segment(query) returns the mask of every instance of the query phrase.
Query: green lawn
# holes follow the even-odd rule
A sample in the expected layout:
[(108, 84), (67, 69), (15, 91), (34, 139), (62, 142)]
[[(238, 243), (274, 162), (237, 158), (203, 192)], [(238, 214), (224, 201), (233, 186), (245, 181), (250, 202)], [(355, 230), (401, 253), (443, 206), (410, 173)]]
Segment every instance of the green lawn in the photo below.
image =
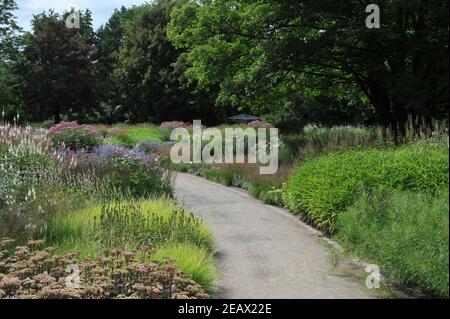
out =
[(111, 127), (108, 131), (110, 136), (108, 137), (107, 142), (114, 144), (118, 144), (129, 147), (133, 147), (137, 144), (143, 142), (160, 142), (167, 141), (168, 137), (167, 130), (158, 127), (150, 124), (134, 126), (123, 124), (119, 124)]

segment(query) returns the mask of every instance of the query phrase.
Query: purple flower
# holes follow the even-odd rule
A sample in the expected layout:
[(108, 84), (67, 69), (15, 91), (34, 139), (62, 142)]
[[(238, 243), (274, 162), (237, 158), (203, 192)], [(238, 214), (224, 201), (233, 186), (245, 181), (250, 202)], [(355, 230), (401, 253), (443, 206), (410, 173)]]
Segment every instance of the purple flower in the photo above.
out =
[(135, 149), (129, 149), (121, 146), (113, 145), (108, 146), (100, 146), (93, 149), (92, 155), (101, 159), (106, 159), (104, 160), (111, 159), (137, 159), (145, 162), (154, 160), (155, 158), (153, 155), (145, 153), (139, 150)]

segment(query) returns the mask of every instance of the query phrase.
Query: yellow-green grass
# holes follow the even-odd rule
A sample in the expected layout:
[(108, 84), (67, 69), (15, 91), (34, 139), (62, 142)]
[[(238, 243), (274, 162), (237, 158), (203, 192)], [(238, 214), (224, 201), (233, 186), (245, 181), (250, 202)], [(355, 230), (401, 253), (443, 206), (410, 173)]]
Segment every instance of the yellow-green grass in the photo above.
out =
[(162, 260), (165, 256), (174, 261), (183, 272), (202, 285), (206, 289), (211, 289), (214, 279), (213, 241), (211, 231), (201, 220), (191, 216), (188, 212), (169, 199), (157, 199), (133, 202), (127, 201), (109, 203), (105, 205), (97, 204), (80, 210), (58, 215), (41, 230), (36, 234), (36, 238), (44, 238), (47, 244), (56, 248), (56, 253), (62, 254), (68, 251), (78, 251), (80, 260), (100, 257), (106, 248), (118, 247), (139, 253), (142, 248), (149, 245), (155, 249), (151, 259)]
[(212, 291), (214, 281), (216, 277), (216, 273), (213, 254), (205, 248), (200, 248), (190, 244), (170, 244), (170, 245), (163, 247), (156, 252), (152, 257), (152, 260), (163, 261), (168, 258), (177, 264), (183, 273), (189, 274), (191, 278), (205, 289), (210, 292)]

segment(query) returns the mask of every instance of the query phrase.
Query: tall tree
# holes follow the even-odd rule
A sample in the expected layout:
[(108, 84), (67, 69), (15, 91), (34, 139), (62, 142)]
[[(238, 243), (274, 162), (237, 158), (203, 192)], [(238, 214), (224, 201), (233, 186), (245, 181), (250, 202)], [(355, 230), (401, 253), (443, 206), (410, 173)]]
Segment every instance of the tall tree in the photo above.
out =
[(16, 42), (18, 38), (17, 32), (21, 30), (18, 25), (14, 16), (13, 11), (17, 9), (17, 6), (14, 0), (2, 0), (0, 3), (0, 60), (10, 58), (11, 54), (15, 53)]
[(121, 83), (114, 77), (114, 73), (118, 66), (119, 60), (119, 51), (124, 42), (125, 30), (125, 24), (133, 18), (136, 12), (136, 9), (123, 7), (116, 9), (105, 25), (102, 25), (97, 32), (97, 53), (96, 57), (97, 63), (97, 79), (98, 93), (101, 105), (99, 110), (104, 121), (111, 123), (115, 121), (123, 119), (121, 112), (122, 108)]
[(221, 86), (220, 101), (242, 105), (252, 104), (268, 108), (273, 103), (280, 108), (280, 101), (286, 100), (285, 106), (290, 107), (300, 95), (335, 96), (348, 99), (356, 89), (360, 103), (368, 103), (376, 110), (380, 123), (397, 133), (404, 134), (404, 125), (408, 117), (413, 117), (418, 128), (423, 123), (430, 123), (432, 118), (446, 116), (448, 105), (448, 1), (406, 0), (380, 0), (377, 4), (381, 7), (381, 29), (370, 29), (366, 27), (366, 6), (361, 1), (351, 0), (336, 1), (329, 0), (206, 0), (199, 4), (193, 1), (174, 11), (169, 29), (169, 35), (176, 47), (189, 49), (186, 59), (193, 65), (187, 72), (188, 76), (198, 80), (204, 87), (212, 84)]
[(121, 85), (122, 106), (126, 119), (135, 122), (149, 121), (158, 122), (177, 119), (188, 120), (199, 117), (214, 122), (214, 113), (211, 109), (211, 100), (206, 94), (195, 90), (195, 85), (182, 82), (185, 65), (180, 61), (176, 64), (180, 55), (181, 51), (176, 49), (167, 38), (167, 25), (170, 19), (170, 13), (173, 8), (185, 2), (184, 0), (159, 0), (154, 3), (134, 8), (133, 18), (123, 22), (124, 30), (123, 42), (119, 50), (117, 67), (114, 73), (116, 79)]
[(0, 110), (1, 114), (5, 113), (6, 119), (10, 120), (19, 113), (24, 119), (21, 98), (21, 90), (22, 78), (15, 72), (16, 64), (20, 56), (19, 48), (20, 42), (20, 34), (21, 30), (17, 23), (13, 13), (17, 8), (16, 4), (14, 0), (2, 0), (0, 3)]
[[(29, 39), (25, 49), (27, 60), (24, 70), (26, 77), (26, 92), (25, 97), (28, 108), (33, 115), (33, 120), (43, 120), (53, 116), (54, 122), (60, 122), (63, 115), (75, 119), (84, 120), (89, 119), (96, 107), (95, 82), (95, 72), (93, 60), (94, 47), (89, 42), (89, 21), (80, 29), (67, 29), (64, 17), (51, 11), (34, 17), (33, 22), (33, 32), (29, 35)], [(80, 18), (83, 22), (83, 13)]]

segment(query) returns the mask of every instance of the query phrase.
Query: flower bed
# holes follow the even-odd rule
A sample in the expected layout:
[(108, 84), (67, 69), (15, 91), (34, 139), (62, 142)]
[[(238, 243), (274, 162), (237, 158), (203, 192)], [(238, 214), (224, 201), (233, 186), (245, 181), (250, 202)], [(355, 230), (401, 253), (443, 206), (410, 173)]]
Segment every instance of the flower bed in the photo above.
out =
[[(0, 246), (0, 298), (203, 298), (207, 296), (202, 289), (211, 289), (215, 276), (211, 246), (208, 234), (201, 221), (194, 218), (186, 211), (171, 204), (166, 198), (171, 196), (171, 174), (160, 164), (159, 155), (153, 151), (153, 145), (141, 145), (133, 149), (119, 146), (101, 146), (77, 148), (61, 148), (59, 143), (52, 143), (52, 137), (71, 129), (78, 130), (80, 126), (74, 123), (61, 125), (50, 134), (45, 130), (37, 130), (9, 125), (0, 127), (0, 239), (4, 237), (14, 238), (16, 248), (7, 240), (2, 245), (10, 245), (7, 250)], [(76, 264), (83, 273), (81, 287), (75, 290), (64, 285), (68, 274), (64, 272), (67, 265), (65, 261)], [(45, 238), (46, 242), (55, 247), (41, 250), (35, 249), (34, 244), (24, 245), (29, 238)], [(138, 253), (135, 260), (132, 253), (119, 249), (115, 255), (101, 253), (107, 248), (121, 246)], [(145, 201), (147, 206), (134, 210), (127, 205), (116, 207), (118, 203), (136, 203), (136, 199)], [(145, 245), (153, 245), (152, 254), (144, 254)], [(110, 209), (98, 215), (92, 215), (96, 208)], [(174, 260), (174, 264), (168, 263), (165, 257)], [(102, 232), (90, 232), (91, 228)], [(91, 134), (88, 130), (82, 134)], [(79, 254), (71, 253), (75, 249)]]
[(29, 299), (161, 299), (198, 299), (207, 298), (208, 296), (199, 285), (181, 273), (177, 266), (170, 262), (141, 262), (148, 258), (152, 252), (151, 248), (142, 251), (138, 254), (121, 249), (109, 249), (105, 251), (103, 256), (93, 260), (77, 261), (77, 252), (68, 252), (61, 256), (55, 255), (53, 246), (40, 250), (39, 247), (43, 245), (43, 241), (31, 241), (25, 246), (13, 246), (14, 240), (5, 239), (0, 242), (0, 248), (4, 252), (0, 254), (0, 298)]

